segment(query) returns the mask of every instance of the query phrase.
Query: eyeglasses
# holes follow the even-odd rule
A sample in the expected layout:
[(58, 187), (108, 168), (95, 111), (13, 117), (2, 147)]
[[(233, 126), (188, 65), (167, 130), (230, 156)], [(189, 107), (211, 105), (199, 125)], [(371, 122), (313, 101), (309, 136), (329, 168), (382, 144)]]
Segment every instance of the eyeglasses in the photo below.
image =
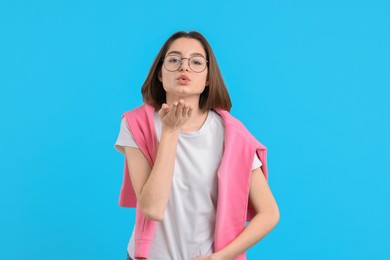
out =
[(190, 58), (183, 58), (179, 56), (175, 55), (167, 55), (163, 60), (163, 64), (166, 70), (173, 72), (179, 70), (183, 63), (183, 60), (187, 59), (189, 68), (194, 72), (198, 73), (202, 72), (206, 69), (208, 61), (202, 56), (194, 56)]

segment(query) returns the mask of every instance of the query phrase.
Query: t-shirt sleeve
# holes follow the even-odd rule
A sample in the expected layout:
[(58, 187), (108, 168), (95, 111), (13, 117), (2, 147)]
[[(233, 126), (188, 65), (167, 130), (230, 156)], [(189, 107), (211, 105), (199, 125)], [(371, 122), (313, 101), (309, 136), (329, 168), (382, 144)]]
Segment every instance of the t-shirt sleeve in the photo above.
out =
[(133, 137), (128, 128), (127, 123), (125, 118), (123, 118), (121, 122), (120, 131), (114, 147), (115, 147), (116, 150), (124, 154), (125, 154), (124, 146), (125, 147), (139, 148), (135, 142)]
[(253, 162), (252, 166), (252, 170), (254, 170), (262, 166), (262, 162), (260, 160), (257, 155), (257, 153), (255, 153)]

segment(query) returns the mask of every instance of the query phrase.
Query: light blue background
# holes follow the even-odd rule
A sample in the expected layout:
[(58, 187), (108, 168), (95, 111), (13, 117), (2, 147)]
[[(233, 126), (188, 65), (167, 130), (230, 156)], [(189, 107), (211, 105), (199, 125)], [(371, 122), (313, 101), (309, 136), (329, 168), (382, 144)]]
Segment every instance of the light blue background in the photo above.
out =
[(134, 211), (116, 206), (122, 178), (123, 156), (114, 150), (113, 145), (117, 136), (122, 113), (141, 104), (140, 88), (154, 57), (165, 40), (176, 30), (199, 30), (208, 38), (215, 52), (233, 101), (232, 114), (239, 118), (269, 149), (270, 183), (281, 210), (281, 220), (276, 229), (248, 252), (248, 259), (390, 259), (389, 238), (390, 131), (389, 127), (390, 97), (390, 5), (388, 1), (303, 1), (139, 1), (2, 1), (0, 7), (0, 259), (124, 259), (128, 237), (131, 233)]

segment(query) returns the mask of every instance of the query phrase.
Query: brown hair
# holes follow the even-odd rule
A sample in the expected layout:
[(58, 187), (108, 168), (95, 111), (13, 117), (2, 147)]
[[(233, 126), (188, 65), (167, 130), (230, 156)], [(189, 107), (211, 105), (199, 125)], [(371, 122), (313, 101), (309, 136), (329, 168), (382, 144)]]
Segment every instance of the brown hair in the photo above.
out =
[(205, 49), (208, 69), (208, 85), (200, 96), (199, 104), (199, 108), (204, 111), (209, 109), (220, 108), (230, 111), (232, 105), (231, 102), (230, 97), (224, 82), (218, 65), (214, 54), (210, 45), (203, 35), (195, 31), (188, 32), (180, 31), (175, 33), (170, 37), (166, 41), (157, 55), (150, 69), (146, 79), (141, 89), (144, 102), (150, 104), (156, 109), (160, 109), (162, 104), (166, 102), (166, 93), (158, 76), (163, 64), (163, 59), (172, 43), (177, 39), (182, 38), (196, 39), (201, 43), (204, 49)]

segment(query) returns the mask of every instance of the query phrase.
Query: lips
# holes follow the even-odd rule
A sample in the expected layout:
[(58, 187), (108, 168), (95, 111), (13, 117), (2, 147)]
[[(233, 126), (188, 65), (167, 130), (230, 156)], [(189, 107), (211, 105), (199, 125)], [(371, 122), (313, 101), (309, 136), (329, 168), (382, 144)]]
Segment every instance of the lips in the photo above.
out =
[(176, 79), (180, 82), (179, 83), (183, 84), (187, 84), (190, 80), (188, 76), (184, 75), (182, 75)]

